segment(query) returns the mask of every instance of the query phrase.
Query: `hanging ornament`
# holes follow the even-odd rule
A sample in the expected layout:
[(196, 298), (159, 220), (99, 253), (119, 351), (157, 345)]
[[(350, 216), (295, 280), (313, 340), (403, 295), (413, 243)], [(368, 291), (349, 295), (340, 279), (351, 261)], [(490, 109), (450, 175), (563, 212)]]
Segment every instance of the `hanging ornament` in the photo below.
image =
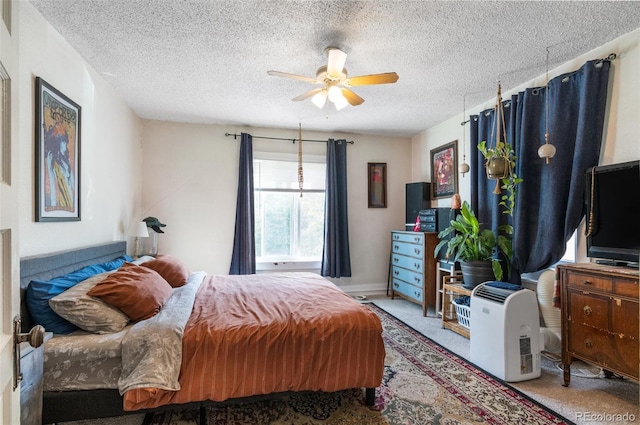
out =
[(549, 99), (550, 95), (549, 90), (549, 49), (547, 46), (546, 73), (545, 103), (545, 142), (538, 150), (538, 154), (540, 158), (544, 158), (546, 164), (549, 164), (551, 158), (555, 155), (556, 149), (554, 145), (549, 142)]
[(470, 166), (466, 162), (466, 147), (465, 149), (466, 133), (465, 124), (470, 121), (465, 121), (466, 104), (465, 100), (466, 94), (463, 97), (463, 120), (461, 123), (463, 130), (463, 145), (462, 149), (463, 155), (463, 159), (462, 163), (458, 166), (458, 170), (463, 176), (470, 170)]
[(302, 151), (302, 142), (301, 123), (299, 123), (299, 132), (298, 136), (299, 140), (298, 151), (298, 179), (300, 192), (300, 196), (302, 199), (303, 195), (303, 180), (304, 182), (303, 174)]

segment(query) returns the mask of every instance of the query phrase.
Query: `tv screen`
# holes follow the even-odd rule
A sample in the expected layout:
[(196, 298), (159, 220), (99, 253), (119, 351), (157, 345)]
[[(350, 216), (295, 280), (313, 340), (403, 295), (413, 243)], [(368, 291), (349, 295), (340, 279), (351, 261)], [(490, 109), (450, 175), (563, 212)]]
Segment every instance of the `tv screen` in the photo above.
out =
[[(601, 263), (637, 267), (640, 253), (640, 225), (638, 204), (640, 204), (640, 160), (591, 168), (586, 173), (586, 190), (585, 194), (586, 204), (587, 256)], [(596, 259), (605, 259), (600, 261)]]

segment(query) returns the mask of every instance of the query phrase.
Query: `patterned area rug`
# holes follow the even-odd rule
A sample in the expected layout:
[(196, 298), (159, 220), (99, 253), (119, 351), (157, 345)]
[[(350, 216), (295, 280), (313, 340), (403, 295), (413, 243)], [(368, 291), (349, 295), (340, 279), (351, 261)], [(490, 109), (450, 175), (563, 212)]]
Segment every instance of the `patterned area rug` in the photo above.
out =
[[(547, 409), (516, 390), (497, 380), (421, 334), (373, 304), (367, 304), (381, 319), (386, 350), (385, 371), (382, 385), (377, 389), (375, 406), (369, 407), (364, 404), (364, 389), (355, 389), (332, 393), (308, 393), (292, 394), (249, 402), (238, 403), (220, 407), (206, 407), (206, 414), (209, 425), (241, 425), (280, 424), (297, 425), (328, 424), (344, 425), (383, 424), (510, 424), (572, 424), (568, 420)], [(154, 425), (189, 425), (198, 423), (200, 411), (196, 410), (177, 410), (156, 413), (150, 423)]]

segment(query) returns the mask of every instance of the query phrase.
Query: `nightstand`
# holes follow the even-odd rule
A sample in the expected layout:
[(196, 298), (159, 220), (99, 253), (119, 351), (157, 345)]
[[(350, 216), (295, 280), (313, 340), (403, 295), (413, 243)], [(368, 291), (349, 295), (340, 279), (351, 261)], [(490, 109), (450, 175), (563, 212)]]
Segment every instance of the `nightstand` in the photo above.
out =
[[(38, 348), (34, 348), (27, 342), (20, 343), (20, 366), (22, 377), (20, 392), (20, 410), (21, 408), (20, 421), (20, 425), (40, 425), (42, 421), (43, 373), (43, 360), (44, 344)], [(44, 339), (45, 343), (51, 338), (53, 334), (46, 331)]]

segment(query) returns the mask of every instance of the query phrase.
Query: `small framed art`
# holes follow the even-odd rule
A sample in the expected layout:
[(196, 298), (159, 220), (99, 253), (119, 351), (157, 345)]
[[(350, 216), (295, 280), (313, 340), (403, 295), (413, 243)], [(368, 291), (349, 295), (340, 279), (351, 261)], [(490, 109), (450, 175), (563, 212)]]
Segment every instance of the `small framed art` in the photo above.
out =
[(386, 188), (387, 184), (386, 179), (386, 163), (368, 163), (368, 208), (386, 208), (387, 204), (387, 193)]
[(431, 176), (432, 198), (439, 198), (450, 197), (458, 192), (457, 161), (457, 140), (431, 150)]
[(35, 218), (37, 222), (58, 221), (77, 221), (81, 220), (80, 211), (80, 145), (81, 107), (41, 78), (36, 76), (35, 117), (36, 121), (35, 130)]

